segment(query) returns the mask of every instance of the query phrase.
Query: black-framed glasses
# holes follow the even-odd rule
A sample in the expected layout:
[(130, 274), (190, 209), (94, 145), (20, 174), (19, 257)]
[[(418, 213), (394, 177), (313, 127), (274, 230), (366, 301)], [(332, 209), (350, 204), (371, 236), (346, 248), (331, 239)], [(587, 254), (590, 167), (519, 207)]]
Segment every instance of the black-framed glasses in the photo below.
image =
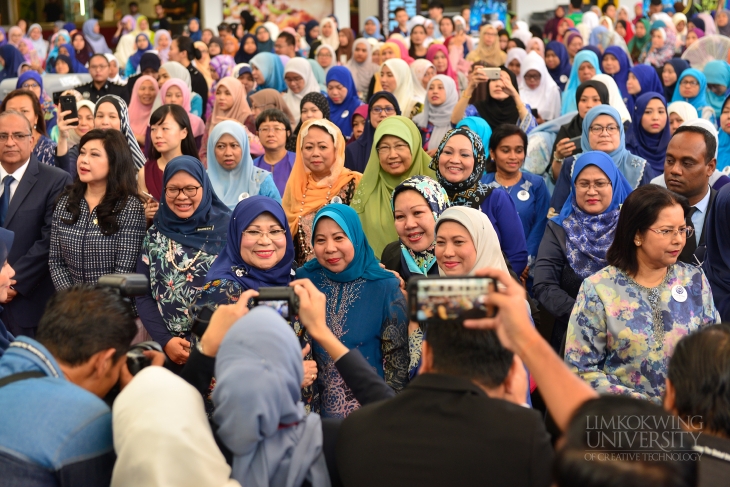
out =
[(605, 130), (608, 134), (613, 135), (619, 132), (619, 128), (618, 125), (610, 125), (606, 126), (596, 125), (591, 125), (589, 128), (590, 132), (595, 135), (601, 135)]
[(14, 140), (18, 142), (24, 142), (29, 136), (30, 138), (32, 134), (15, 133), (10, 134), (8, 133), (0, 133), (0, 142), (4, 143), (8, 141), (8, 139), (12, 138)]
[(169, 198), (177, 198), (181, 192), (186, 196), (191, 198), (196, 196), (198, 191), (202, 186), (188, 186), (183, 188), (169, 187), (165, 187), (165, 195)]
[(379, 115), (383, 113), (384, 112), (387, 114), (391, 114), (395, 112), (395, 108), (391, 106), (387, 106), (385, 107), (376, 107), (372, 108), (372, 112), (373, 112)]

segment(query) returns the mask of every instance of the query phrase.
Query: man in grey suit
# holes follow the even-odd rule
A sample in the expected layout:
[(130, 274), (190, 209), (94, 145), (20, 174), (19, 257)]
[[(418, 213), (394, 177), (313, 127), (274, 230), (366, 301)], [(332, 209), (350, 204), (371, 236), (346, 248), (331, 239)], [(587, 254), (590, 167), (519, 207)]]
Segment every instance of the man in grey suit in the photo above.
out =
[(14, 268), (16, 273), (0, 316), (12, 334), (33, 337), (47, 301), (54, 292), (48, 265), (52, 216), (57, 196), (65, 186), (71, 182), (71, 176), (63, 170), (40, 163), (32, 153), (35, 142), (30, 122), (20, 113), (13, 110), (0, 113), (0, 195), (0, 226), (15, 232), (14, 244), (8, 258), (8, 264)]

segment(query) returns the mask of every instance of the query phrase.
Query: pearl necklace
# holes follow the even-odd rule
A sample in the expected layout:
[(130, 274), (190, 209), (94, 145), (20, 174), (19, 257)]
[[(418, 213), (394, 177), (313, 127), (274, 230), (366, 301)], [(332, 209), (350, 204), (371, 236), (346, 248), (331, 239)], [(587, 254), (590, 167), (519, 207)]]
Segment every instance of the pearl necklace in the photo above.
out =
[(184, 268), (178, 267), (175, 262), (175, 250), (172, 239), (168, 239), (168, 251), (166, 254), (167, 261), (172, 264), (175, 269), (182, 273), (186, 272), (192, 267), (204, 250), (200, 249), (193, 259)]

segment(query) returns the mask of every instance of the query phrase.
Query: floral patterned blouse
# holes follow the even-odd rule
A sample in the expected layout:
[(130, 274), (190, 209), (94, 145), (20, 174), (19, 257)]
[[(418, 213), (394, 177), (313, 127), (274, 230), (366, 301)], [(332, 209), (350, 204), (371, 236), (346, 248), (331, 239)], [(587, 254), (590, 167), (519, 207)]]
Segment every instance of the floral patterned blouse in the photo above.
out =
[(703, 327), (720, 322), (719, 314), (715, 308), (709, 283), (701, 269), (678, 262), (669, 268), (665, 279), (659, 286), (650, 289), (640, 285), (618, 268), (609, 266), (584, 280), (571, 315), (567, 332), (565, 362), (599, 393), (622, 394), (659, 403), (664, 390), (669, 360), (678, 341), (685, 336)]
[(48, 137), (41, 135), (32, 152), (41, 163), (48, 165), (55, 166), (55, 153), (57, 144)]

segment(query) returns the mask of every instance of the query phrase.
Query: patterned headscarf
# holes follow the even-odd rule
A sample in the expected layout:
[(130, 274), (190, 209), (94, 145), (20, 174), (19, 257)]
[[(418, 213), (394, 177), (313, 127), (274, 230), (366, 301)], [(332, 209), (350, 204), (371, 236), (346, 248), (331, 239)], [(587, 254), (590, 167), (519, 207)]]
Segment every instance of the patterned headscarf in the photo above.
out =
[(97, 109), (102, 103), (111, 103), (117, 110), (120, 120), (120, 131), (125, 137), (130, 147), (132, 153), (134, 165), (137, 169), (141, 169), (146, 164), (146, 159), (141, 150), (130, 125), (130, 121), (127, 106), (123, 99), (115, 95), (105, 95), (98, 100), (96, 104)]

